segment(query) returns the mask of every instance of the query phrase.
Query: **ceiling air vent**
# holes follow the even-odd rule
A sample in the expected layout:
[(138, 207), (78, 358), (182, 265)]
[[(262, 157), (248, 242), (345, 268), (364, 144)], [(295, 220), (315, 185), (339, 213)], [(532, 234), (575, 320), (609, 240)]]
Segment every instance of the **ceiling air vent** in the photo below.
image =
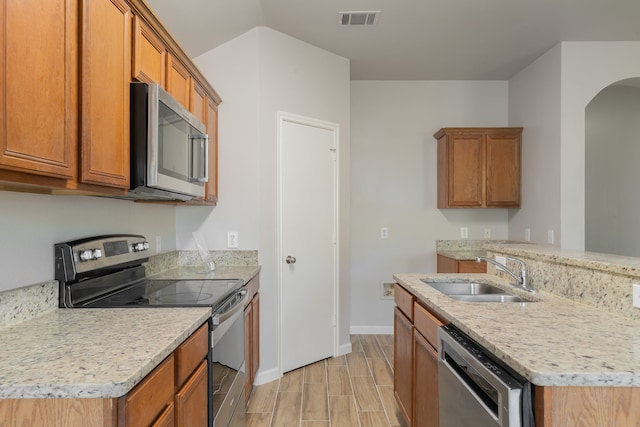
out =
[(378, 18), (380, 11), (352, 11), (348, 12), (339, 12), (339, 25), (344, 27), (373, 26), (377, 24)]

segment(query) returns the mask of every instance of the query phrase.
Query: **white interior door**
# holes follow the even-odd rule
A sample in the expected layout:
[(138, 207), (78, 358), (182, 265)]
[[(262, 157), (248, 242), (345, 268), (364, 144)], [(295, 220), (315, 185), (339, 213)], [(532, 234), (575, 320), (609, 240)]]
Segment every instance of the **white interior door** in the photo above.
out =
[(279, 234), (281, 317), (281, 357), (283, 373), (334, 355), (336, 346), (337, 280), (337, 226), (337, 188), (337, 126), (294, 116), (281, 115), (279, 121)]

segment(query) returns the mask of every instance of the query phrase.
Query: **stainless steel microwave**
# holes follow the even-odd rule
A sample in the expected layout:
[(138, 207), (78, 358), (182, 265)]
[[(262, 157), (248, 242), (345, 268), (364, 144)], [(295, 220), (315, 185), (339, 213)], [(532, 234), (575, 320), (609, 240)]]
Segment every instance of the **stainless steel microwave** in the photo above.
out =
[(129, 193), (130, 198), (158, 200), (189, 200), (196, 197), (205, 197), (205, 184), (208, 180), (208, 138), (205, 125), (200, 121), (168, 93), (157, 84), (131, 83), (131, 183)]

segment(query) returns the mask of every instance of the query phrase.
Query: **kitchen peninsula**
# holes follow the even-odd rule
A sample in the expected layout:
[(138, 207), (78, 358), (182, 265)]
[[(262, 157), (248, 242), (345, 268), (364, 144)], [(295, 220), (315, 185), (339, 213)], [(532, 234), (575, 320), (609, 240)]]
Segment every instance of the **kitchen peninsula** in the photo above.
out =
[[(525, 378), (535, 385), (536, 426), (600, 426), (605, 425), (636, 426), (640, 421), (640, 325), (637, 310), (631, 306), (632, 283), (640, 280), (640, 264), (637, 259), (564, 251), (555, 248), (523, 245), (485, 245), (488, 255), (516, 256), (526, 261), (531, 283), (540, 291), (532, 295), (511, 286), (509, 280), (499, 277), (491, 265), (488, 274), (399, 274), (393, 275), (400, 286), (407, 291), (418, 305), (425, 308), (443, 323), (452, 323)], [(513, 303), (472, 303), (455, 300), (425, 284), (422, 279), (436, 282), (450, 281), (453, 276), (458, 281), (471, 281), (494, 284), (531, 302)]]

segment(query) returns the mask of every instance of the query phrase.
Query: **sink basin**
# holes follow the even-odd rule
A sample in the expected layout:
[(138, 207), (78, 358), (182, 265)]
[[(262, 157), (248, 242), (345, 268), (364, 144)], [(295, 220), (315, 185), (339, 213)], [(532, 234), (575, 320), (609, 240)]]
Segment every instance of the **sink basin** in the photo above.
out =
[(495, 302), (499, 303), (516, 302), (529, 302), (522, 298), (517, 296), (504, 293), (505, 294), (498, 294), (464, 295), (448, 295), (450, 298), (462, 301), (471, 302)]
[(505, 291), (497, 287), (488, 284), (469, 282), (424, 282), (431, 287), (447, 295), (472, 295), (495, 294), (504, 294)]
[(520, 302), (532, 302), (531, 300), (514, 295), (496, 286), (484, 283), (451, 281), (453, 282), (430, 282), (424, 279), (423, 282), (432, 288), (444, 294), (453, 299), (468, 302), (492, 302), (497, 303)]

